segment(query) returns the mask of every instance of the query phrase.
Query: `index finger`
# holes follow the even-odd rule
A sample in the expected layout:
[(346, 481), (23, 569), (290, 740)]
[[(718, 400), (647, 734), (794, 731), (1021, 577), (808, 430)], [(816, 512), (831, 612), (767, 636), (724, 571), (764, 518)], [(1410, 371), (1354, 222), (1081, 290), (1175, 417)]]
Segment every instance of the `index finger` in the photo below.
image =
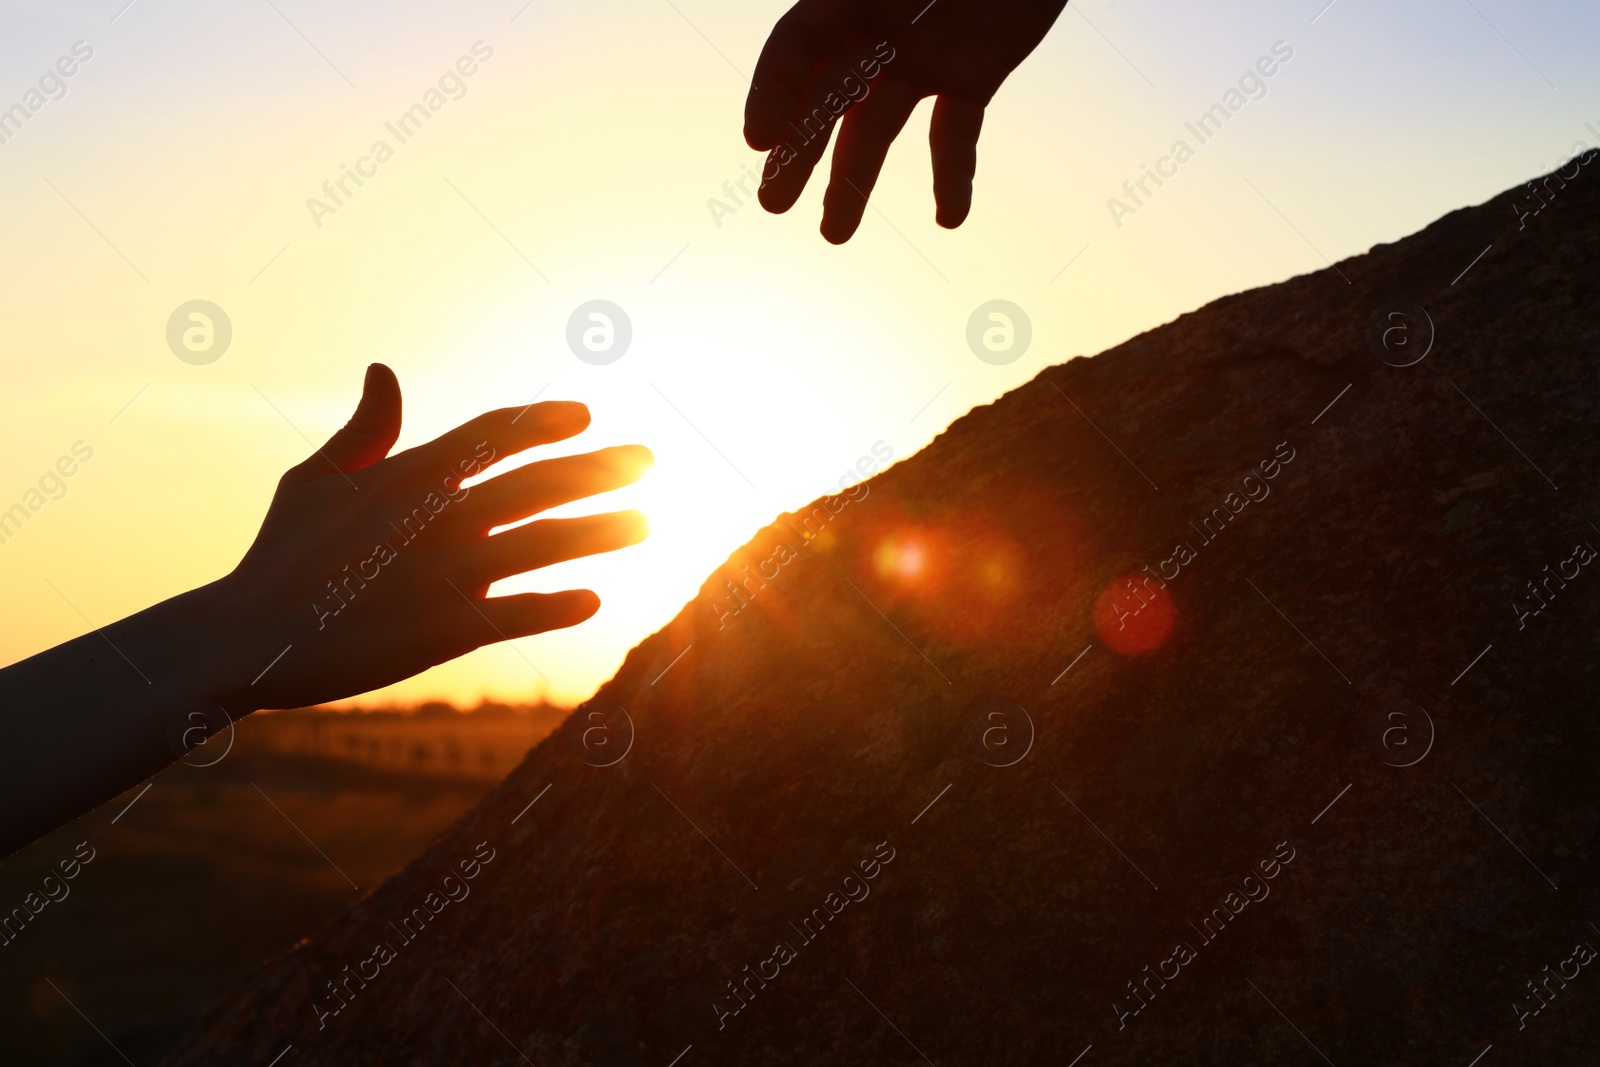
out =
[(484, 413), (427, 443), (408, 450), (396, 457), (410, 464), (446, 467), (458, 473), (458, 477), (467, 477), (506, 457), (536, 446), (565, 440), (582, 432), (591, 423), (587, 406), (579, 402), (553, 401), (499, 409)]
[(778, 21), (761, 52), (745, 108), (745, 139), (751, 148), (762, 151), (775, 148), (815, 68), (839, 48), (860, 21), (857, 0), (801, 0)]

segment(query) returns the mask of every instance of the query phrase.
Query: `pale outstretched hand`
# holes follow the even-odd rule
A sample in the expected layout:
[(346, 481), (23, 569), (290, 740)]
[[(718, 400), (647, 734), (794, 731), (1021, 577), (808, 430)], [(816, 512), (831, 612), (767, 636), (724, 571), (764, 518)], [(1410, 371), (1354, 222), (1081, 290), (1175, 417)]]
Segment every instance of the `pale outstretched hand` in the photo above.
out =
[(752, 148), (769, 151), (759, 198), (766, 210), (782, 214), (795, 204), (827, 145), (833, 124), (843, 116), (825, 198), (821, 233), (832, 244), (847, 241), (858, 227), (889, 148), (921, 98), (935, 96), (930, 135), (937, 222), (948, 229), (961, 225), (970, 211), (978, 140), (986, 107), (1006, 77), (1040, 42), (1065, 6), (1063, 0), (800, 0), (776, 25), (761, 54), (746, 105), (745, 138)]

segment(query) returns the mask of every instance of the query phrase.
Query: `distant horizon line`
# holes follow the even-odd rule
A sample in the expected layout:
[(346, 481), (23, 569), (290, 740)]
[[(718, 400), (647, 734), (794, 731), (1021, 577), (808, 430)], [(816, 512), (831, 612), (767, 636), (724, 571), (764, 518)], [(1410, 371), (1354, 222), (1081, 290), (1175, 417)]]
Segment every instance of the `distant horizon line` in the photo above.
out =
[(397, 701), (367, 704), (337, 702), (284, 709), (263, 709), (252, 714), (269, 715), (310, 713), (338, 715), (391, 714), (407, 715), (442, 716), (449, 714), (464, 715), (505, 712), (522, 715), (553, 711), (568, 713), (576, 709), (582, 702), (567, 704), (549, 701), (542, 698), (526, 702), (510, 702), (481, 698), (475, 704), (469, 705), (445, 699), (437, 698), (411, 703)]

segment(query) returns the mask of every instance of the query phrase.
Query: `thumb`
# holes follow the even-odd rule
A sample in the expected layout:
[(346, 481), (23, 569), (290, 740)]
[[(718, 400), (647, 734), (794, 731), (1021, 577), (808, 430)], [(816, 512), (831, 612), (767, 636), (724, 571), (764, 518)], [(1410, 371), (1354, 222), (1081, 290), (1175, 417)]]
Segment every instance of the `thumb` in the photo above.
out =
[(362, 396), (352, 417), (318, 452), (288, 472), (289, 480), (306, 481), (335, 472), (348, 473), (362, 470), (385, 458), (397, 439), (401, 428), (402, 400), (398, 381), (393, 371), (382, 363), (373, 363), (366, 370)]

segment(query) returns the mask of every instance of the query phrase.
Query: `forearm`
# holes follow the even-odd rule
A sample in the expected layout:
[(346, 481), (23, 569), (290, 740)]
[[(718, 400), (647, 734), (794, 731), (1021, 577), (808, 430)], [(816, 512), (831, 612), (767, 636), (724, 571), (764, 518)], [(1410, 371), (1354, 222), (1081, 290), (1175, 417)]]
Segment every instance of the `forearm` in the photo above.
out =
[(0, 745), (0, 857), (5, 855), (149, 777), (202, 739), (204, 718), (189, 715), (209, 709), (213, 727), (221, 721), (213, 704), (235, 719), (248, 712), (246, 669), (229, 635), (240, 630), (230, 611), (222, 582), (197, 589), (0, 670), (0, 728), (6, 741)]

